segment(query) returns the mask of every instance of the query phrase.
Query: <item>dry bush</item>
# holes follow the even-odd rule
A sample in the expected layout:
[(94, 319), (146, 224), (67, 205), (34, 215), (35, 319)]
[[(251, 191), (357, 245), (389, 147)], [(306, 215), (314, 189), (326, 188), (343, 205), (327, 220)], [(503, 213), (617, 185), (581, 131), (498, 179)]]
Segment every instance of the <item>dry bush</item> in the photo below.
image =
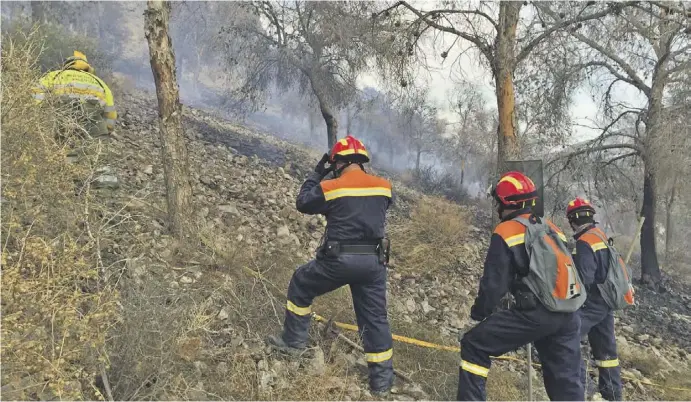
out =
[[(102, 252), (111, 226), (103, 222), (114, 218), (104, 204), (98, 201), (90, 186), (101, 155), (99, 142), (82, 140), (84, 130), (74, 118), (49, 99), (38, 106), (34, 105), (30, 90), (39, 78), (38, 60), (43, 43), (38, 32), (32, 31), (24, 36), (21, 32), (3, 37), (2, 58), (2, 293), (2, 371), (3, 399), (104, 399), (95, 379), (109, 364), (104, 348), (107, 332), (117, 319), (117, 292), (102, 279), (111, 262)], [(80, 163), (69, 164), (66, 158), (67, 147), (84, 151)], [(58, 131), (69, 143), (58, 140)]]
[[(268, 359), (263, 349), (266, 335), (279, 333), (283, 323), (287, 285), (294, 270), (301, 262), (288, 250), (270, 253), (250, 247), (235, 247), (231, 228), (221, 233), (202, 227), (199, 231), (199, 244), (192, 242), (177, 247), (175, 260), (186, 261), (186, 267), (167, 266), (165, 261), (147, 261), (147, 278), (137, 283), (122, 279), (123, 320), (108, 345), (113, 364), (111, 379), (115, 399), (146, 399), (179, 400), (222, 399), (228, 400), (267, 399), (326, 400), (343, 399), (342, 389), (326, 389), (310, 386), (322, 378), (326, 381), (332, 377), (346, 378), (350, 375), (341, 362), (334, 361), (323, 335), (315, 324), (312, 331), (312, 342), (325, 349), (328, 366), (325, 374), (316, 377), (303, 370), (287, 370), (288, 364), (283, 364), (285, 370), (278, 385), (271, 390), (262, 390), (259, 386), (261, 375), (258, 361)], [(339, 311), (333, 306), (343, 306), (348, 287), (315, 300), (314, 309), (326, 315)], [(199, 272), (198, 280), (194, 284), (180, 285), (172, 282), (169, 274), (171, 270)], [(222, 309), (227, 319), (217, 317)]]
[(468, 234), (467, 228), (470, 218), (467, 211), (459, 206), (439, 198), (431, 197), (424, 197), (413, 210), (409, 221), (393, 225), (390, 230), (390, 234), (392, 241), (392, 255), (394, 259), (395, 268), (404, 272), (430, 273), (456, 265), (466, 252), (464, 247)]
[(417, 170), (412, 170), (404, 172), (401, 176), (401, 181), (410, 187), (429, 195), (442, 196), (451, 201), (455, 202), (459, 202), (467, 200), (468, 196), (467, 192), (456, 175), (445, 170), (441, 172), (436, 171), (434, 167), (430, 166), (422, 166)]
[(2, 30), (4, 37), (10, 38), (20, 46), (24, 46), (23, 41), (30, 37), (33, 42), (41, 44), (43, 48), (36, 58), (36, 66), (40, 71), (45, 72), (62, 67), (63, 60), (67, 57), (72, 56), (74, 50), (78, 50), (86, 54), (90, 64), (102, 79), (111, 73), (111, 67), (114, 60), (112, 56), (101, 51), (96, 40), (87, 36), (72, 32), (62, 26), (53, 24), (32, 25), (30, 21), (16, 19), (16, 20), (4, 22)]

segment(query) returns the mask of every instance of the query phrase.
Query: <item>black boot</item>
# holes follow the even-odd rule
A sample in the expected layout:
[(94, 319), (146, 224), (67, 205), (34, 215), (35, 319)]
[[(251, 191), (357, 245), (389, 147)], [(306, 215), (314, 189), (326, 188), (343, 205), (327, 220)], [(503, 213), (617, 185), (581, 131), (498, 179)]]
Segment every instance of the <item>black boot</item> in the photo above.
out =
[(266, 343), (273, 349), (289, 356), (299, 357), (306, 352), (306, 348), (298, 348), (292, 347), (288, 345), (283, 341), (282, 337), (273, 335), (269, 335), (266, 339)]

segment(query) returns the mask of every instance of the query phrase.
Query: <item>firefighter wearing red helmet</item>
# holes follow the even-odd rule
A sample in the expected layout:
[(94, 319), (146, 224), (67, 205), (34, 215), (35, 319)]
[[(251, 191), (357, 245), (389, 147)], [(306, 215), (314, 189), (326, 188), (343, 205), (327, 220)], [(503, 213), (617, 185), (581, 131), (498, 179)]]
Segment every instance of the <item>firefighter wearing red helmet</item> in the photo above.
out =
[[(587, 291), (587, 303), (580, 309), (581, 325), (581, 337), (587, 336), (594, 359), (599, 372), (598, 389), (604, 399), (609, 400), (621, 400), (622, 394), (621, 371), (617, 354), (616, 339), (614, 331), (614, 318), (612, 309), (603, 298), (597, 285), (606, 282), (610, 259), (606, 233), (597, 227), (594, 219), (595, 209), (588, 200), (578, 197), (568, 203), (566, 214), (576, 240), (576, 246), (573, 252), (573, 258)], [(585, 362), (581, 360), (581, 380), (586, 384), (586, 371)]]
[[(369, 372), (369, 381), (372, 395), (382, 397), (388, 395), (393, 383), (392, 340), (386, 309), (386, 265), (388, 261), (388, 242), (385, 238), (385, 225), (386, 213), (392, 202), (391, 183), (385, 179), (366, 173), (363, 165), (369, 161), (369, 155), (363, 143), (349, 135), (336, 143), (329, 154), (324, 154), (314, 171), (303, 184), (297, 198), (297, 209), (304, 214), (324, 214), (327, 222), (325, 234), (315, 259), (300, 267), (295, 271), (288, 287), (287, 302), (283, 331), (280, 336), (271, 336), (266, 340), (275, 349), (291, 355), (300, 354), (307, 346), (312, 304), (314, 298), (346, 285), (350, 285), (359, 330), (362, 336)], [(335, 178), (323, 180), (332, 171)]]
[[(535, 233), (528, 225), (534, 225), (550, 233), (552, 243), (571, 264), (564, 234), (552, 223), (534, 215), (532, 209), (538, 197), (536, 187), (530, 178), (519, 172), (514, 171), (502, 175), (492, 192), (501, 221), (493, 232), (484, 265), (484, 270), (478, 293), (470, 312), (471, 321), (461, 333), (461, 363), (459, 373), (458, 400), (486, 400), (485, 386), (491, 363), (490, 356), (499, 356), (533, 342), (538, 351), (543, 370), (545, 388), (550, 400), (583, 400), (584, 394), (579, 375), (578, 363), (581, 358), (579, 336), (579, 319), (577, 310), (583, 303), (576, 300), (568, 312), (558, 312), (550, 305), (543, 302), (544, 297), (531, 290), (530, 282), (525, 279), (535, 271), (534, 254), (528, 254), (527, 239)], [(502, 297), (508, 292), (512, 293), (517, 303), (509, 309), (494, 312)], [(557, 271), (557, 265), (542, 264), (543, 271)], [(560, 247), (555, 245), (554, 240), (562, 242)], [(554, 276), (557, 272), (546, 272)]]

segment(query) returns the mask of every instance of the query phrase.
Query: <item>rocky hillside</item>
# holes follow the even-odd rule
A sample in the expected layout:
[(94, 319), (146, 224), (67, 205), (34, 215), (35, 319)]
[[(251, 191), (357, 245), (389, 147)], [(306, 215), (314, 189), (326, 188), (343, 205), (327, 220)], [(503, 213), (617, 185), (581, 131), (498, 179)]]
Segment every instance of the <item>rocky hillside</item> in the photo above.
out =
[[(322, 234), (325, 219), (299, 214), (293, 204), (302, 179), (320, 156), (316, 151), (303, 149), (195, 109), (184, 108), (195, 203), (193, 214), (202, 240), (179, 245), (163, 233), (163, 174), (160, 161), (155, 97), (138, 92), (123, 96), (120, 126), (108, 145), (108, 162), (119, 183), (110, 194), (137, 223), (120, 244), (112, 245), (112, 258), (128, 255), (124, 269), (109, 273), (123, 279), (123, 332), (129, 335), (115, 338), (112, 349), (121, 351), (121, 343), (133, 343), (127, 352), (113, 353), (110, 383), (117, 382), (117, 398), (149, 398), (208, 399), (212, 398), (313, 399), (369, 399), (362, 355), (330, 331), (314, 330), (317, 347), (304, 362), (289, 362), (268, 354), (261, 339), (269, 333), (281, 330), (283, 298), (292, 269), (311, 258)], [(465, 324), (476, 290), (489, 237), (489, 215), (480, 206), (457, 206), (464, 214), (463, 241), (438, 269), (405, 265), (405, 250), (396, 250), (397, 239), (429, 198), (393, 180), (398, 199), (390, 215), (394, 256), (390, 274), (389, 307), (393, 332), (456, 347), (457, 331)], [(637, 291), (640, 304), (617, 317), (619, 344), (626, 376), (627, 398), (672, 399), (684, 391), (667, 391), (644, 384), (651, 382), (679, 385), (689, 373), (691, 361), (691, 299), (682, 284), (674, 283), (664, 296), (644, 289)], [(458, 357), (455, 353), (396, 343), (396, 366), (415, 381), (415, 385), (399, 380), (395, 397), (403, 401), (421, 398), (449, 399), (455, 394)], [(490, 378), (490, 398), (517, 399), (524, 397), (525, 363), (501, 361)], [(354, 323), (347, 288), (316, 301), (316, 312), (338, 321)], [(305, 385), (319, 375), (319, 390), (306, 390)], [(135, 335), (149, 330), (160, 338)], [(462, 218), (439, 216), (445, 220)], [(522, 350), (512, 355), (521, 358)], [(159, 363), (149, 361), (154, 355)]]

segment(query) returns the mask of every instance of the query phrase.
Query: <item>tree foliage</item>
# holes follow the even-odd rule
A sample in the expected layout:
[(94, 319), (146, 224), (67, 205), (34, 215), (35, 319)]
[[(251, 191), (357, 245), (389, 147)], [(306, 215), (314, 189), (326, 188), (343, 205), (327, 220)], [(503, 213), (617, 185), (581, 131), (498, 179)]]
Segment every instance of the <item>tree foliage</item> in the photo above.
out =
[[(659, 169), (678, 146), (675, 142), (664, 140), (664, 122), (679, 106), (669, 104), (670, 92), (689, 86), (688, 71), (691, 66), (691, 33), (688, 29), (688, 18), (677, 5), (649, 3), (623, 3), (616, 6), (615, 12), (600, 23), (589, 22), (568, 32), (579, 44), (578, 50), (585, 60), (579, 67), (588, 73), (598, 88), (605, 88), (600, 94), (602, 105), (602, 117), (605, 122), (596, 139), (565, 155), (566, 159), (580, 154), (597, 152), (607, 157), (599, 164), (616, 168), (627, 159), (640, 158), (643, 165), (643, 196), (641, 214), (646, 220), (641, 233), (642, 267), (643, 280), (650, 283), (657, 283), (661, 279), (656, 246), (656, 217)], [(556, 21), (564, 11), (556, 11), (549, 3), (538, 6), (540, 17), (548, 21)], [(645, 100), (645, 104), (636, 104), (630, 101), (627, 96), (617, 96), (617, 92), (623, 90), (641, 94)]]
[(273, 85), (280, 90), (298, 89), (303, 96), (316, 99), (327, 128), (328, 146), (334, 145), (338, 132), (337, 111), (352, 101), (357, 91), (357, 79), (379, 56), (375, 51), (380, 33), (373, 31), (370, 25), (363, 22), (362, 17), (369, 7), (368, 3), (263, 1), (243, 4), (258, 20), (241, 21), (224, 29), (232, 37), (239, 36), (245, 39), (234, 58), (242, 58), (245, 80), (239, 94), (256, 104)]

